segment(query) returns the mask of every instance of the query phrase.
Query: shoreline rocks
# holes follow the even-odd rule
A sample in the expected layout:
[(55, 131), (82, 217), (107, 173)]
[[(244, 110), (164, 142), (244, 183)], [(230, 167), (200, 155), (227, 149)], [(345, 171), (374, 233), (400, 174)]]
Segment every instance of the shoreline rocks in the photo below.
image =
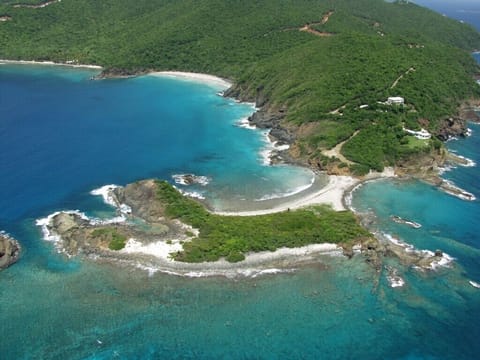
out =
[(466, 137), (468, 132), (467, 124), (467, 120), (463, 118), (459, 117), (451, 117), (446, 119), (441, 122), (439, 130), (436, 137), (442, 141), (446, 141), (453, 137), (461, 136), (462, 137)]
[(17, 262), (20, 256), (21, 247), (17, 240), (14, 239), (5, 234), (0, 234), (0, 270), (8, 267), (14, 263)]
[(104, 69), (101, 73), (97, 75), (92, 77), (91, 80), (100, 80), (107, 79), (124, 78), (136, 77), (138, 76), (145, 75), (151, 72), (151, 70), (145, 69), (135, 69), (113, 68), (107, 68), (109, 69)]

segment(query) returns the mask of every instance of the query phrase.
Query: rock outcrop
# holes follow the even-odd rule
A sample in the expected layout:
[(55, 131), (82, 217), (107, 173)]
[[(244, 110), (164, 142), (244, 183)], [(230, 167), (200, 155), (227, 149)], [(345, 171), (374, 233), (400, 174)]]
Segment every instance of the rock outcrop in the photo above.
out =
[(70, 256), (81, 254), (114, 257), (120, 258), (124, 256), (117, 252), (112, 252), (112, 242), (118, 241), (125, 242), (129, 239), (134, 239), (139, 243), (145, 245), (160, 241), (166, 242), (172, 239), (180, 241), (187, 240), (194, 230), (177, 220), (173, 220), (166, 217), (164, 207), (157, 197), (158, 186), (155, 180), (143, 180), (125, 186), (112, 189), (110, 194), (117, 205), (119, 211), (125, 204), (132, 210), (127, 214), (122, 214), (128, 218), (124, 221), (120, 219), (113, 221), (87, 218), (84, 214), (77, 212), (60, 212), (51, 218), (47, 228), (50, 233), (58, 237), (58, 241), (54, 243), (58, 250)]
[(379, 272), (382, 268), (383, 258), (386, 254), (386, 250), (385, 246), (380, 243), (376, 238), (370, 238), (362, 243), (362, 252), (365, 257), (367, 262), (370, 264)]
[(154, 180), (143, 180), (130, 184), (125, 187), (119, 187), (114, 190), (114, 194), (118, 203), (128, 205), (132, 210), (132, 215), (136, 217), (141, 218), (150, 223), (155, 223), (164, 220), (164, 208), (160, 201), (155, 201), (157, 194), (157, 186)]
[(470, 100), (464, 102), (459, 108), (456, 116), (453, 116), (443, 120), (440, 124), (439, 131), (437, 132), (437, 136), (440, 140), (445, 141), (453, 137), (464, 137), (468, 135), (468, 131), (467, 122), (470, 121), (476, 122), (480, 122), (480, 100)]
[(92, 76), (92, 80), (97, 80), (115, 78), (123, 78), (134, 77), (147, 74), (151, 72), (151, 70), (145, 69), (135, 69), (113, 68), (109, 68), (104, 70), (99, 74), (93, 77)]
[(289, 144), (290, 145), (294, 143), (296, 138), (294, 131), (292, 131), (283, 124), (288, 110), (284, 107), (275, 110), (269, 103), (269, 99), (262, 86), (257, 87), (254, 92), (255, 96), (247, 95), (250, 93), (240, 85), (235, 85), (224, 92), (224, 96), (234, 98), (243, 101), (253, 101), (259, 110), (250, 116), (248, 120), (253, 125), (261, 129), (270, 129), (270, 137), (281, 145)]
[(480, 122), (480, 99), (471, 99), (471, 100), (464, 102), (460, 107), (458, 112), (458, 116), (462, 119), (466, 120), (467, 121)]
[(0, 234), (0, 269), (6, 268), (17, 261), (19, 259), (20, 253), (21, 248), (18, 242), (14, 239), (4, 234)]
[(467, 135), (467, 121), (460, 117), (451, 117), (444, 120), (440, 123), (440, 127), (437, 133), (437, 137), (442, 141), (446, 141), (452, 137), (463, 136), (463, 137)]
[[(133, 234), (127, 227), (120, 224), (112, 224), (107, 226), (97, 225), (93, 225), (79, 214), (75, 213), (61, 212), (52, 218), (51, 222), (48, 226), (49, 231), (55, 234), (61, 238), (61, 242), (55, 243), (60, 251), (72, 256), (78, 255), (79, 253), (88, 254), (98, 254), (108, 249), (108, 246), (111, 239), (109, 235), (114, 232), (123, 236), (132, 236)], [(108, 228), (109, 231), (100, 231)], [(96, 234), (95, 230), (100, 230)]]

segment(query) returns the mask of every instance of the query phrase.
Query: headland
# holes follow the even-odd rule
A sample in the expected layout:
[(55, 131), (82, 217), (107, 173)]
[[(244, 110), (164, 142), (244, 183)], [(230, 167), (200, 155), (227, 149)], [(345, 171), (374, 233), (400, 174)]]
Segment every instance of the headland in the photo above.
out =
[(58, 251), (70, 256), (83, 255), (90, 259), (137, 267), (153, 273), (159, 271), (182, 276), (254, 276), (261, 274), (291, 271), (297, 267), (319, 261), (319, 256), (328, 255), (351, 257), (359, 253), (378, 271), (382, 270), (382, 257), (393, 255), (407, 263), (425, 269), (432, 269), (443, 261), (443, 254), (420, 251), (411, 251), (410, 247), (403, 247), (397, 243), (380, 241), (360, 226), (355, 215), (348, 211), (335, 211), (331, 209), (330, 197), (341, 195), (352, 188), (352, 183), (357, 186), (362, 183), (344, 179), (340, 182), (343, 187), (339, 189), (335, 181), (321, 191), (273, 209), (256, 212), (222, 215), (206, 211), (203, 205), (182, 195), (166, 182), (154, 180), (144, 180), (121, 187), (110, 185), (91, 193), (97, 195), (102, 195), (106, 202), (117, 207), (117, 216), (110, 219), (93, 219), (77, 211), (58, 212), (38, 221), (46, 240), (53, 241)]

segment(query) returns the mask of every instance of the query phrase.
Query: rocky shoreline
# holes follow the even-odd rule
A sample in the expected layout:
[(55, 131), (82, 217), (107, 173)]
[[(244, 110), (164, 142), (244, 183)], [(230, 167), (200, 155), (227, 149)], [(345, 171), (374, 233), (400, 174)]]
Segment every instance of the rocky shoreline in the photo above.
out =
[[(69, 256), (84, 255), (125, 261), (132, 258), (132, 254), (114, 251), (108, 247), (113, 237), (133, 239), (146, 248), (154, 243), (162, 242), (169, 249), (179, 251), (182, 244), (193, 237), (195, 231), (184, 224), (169, 220), (165, 217), (164, 210), (157, 202), (151, 201), (155, 193), (152, 180), (145, 180), (112, 190), (116, 204), (125, 204), (132, 210), (128, 220), (136, 220), (122, 223), (104, 223), (87, 219), (80, 215), (70, 212), (60, 212), (50, 220), (46, 228), (58, 238), (58, 248)], [(285, 122), (287, 108), (272, 109), (262, 89), (257, 89), (255, 99), (245, 97), (239, 87), (233, 85), (221, 95), (243, 101), (254, 101), (259, 109), (248, 118), (249, 123), (257, 128), (269, 129), (269, 138), (280, 146), (295, 144), (297, 138), (295, 128), (288, 126)], [(430, 268), (442, 259), (441, 252), (430, 254), (402, 250), (402, 246), (383, 241), (377, 238), (357, 244), (357, 250), (380, 272), (384, 257), (393, 255), (407, 264), (421, 268)], [(440, 187), (456, 196), (468, 199), (469, 195), (460, 189), (445, 184), (438, 175), (438, 168), (447, 161), (455, 161), (443, 154), (428, 154), (422, 159), (412, 159), (414, 165), (402, 164), (395, 170), (403, 177), (417, 177)], [(445, 119), (436, 136), (442, 140), (447, 140), (454, 136), (468, 136), (467, 121), (480, 121), (480, 117), (477, 112), (480, 101), (470, 100), (461, 105), (457, 116)], [(137, 69), (132, 71), (121, 69), (109, 69), (102, 72), (93, 79), (120, 78), (137, 76), (151, 73), (150, 69)], [(285, 162), (317, 169), (311, 164), (307, 164), (293, 153), (286, 149), (272, 152), (273, 162)], [(20, 248), (18, 242), (2, 240), (8, 256), (1, 259), (7, 266), (18, 260)], [(341, 249), (344, 256), (351, 257), (355, 254), (354, 247)], [(168, 253), (161, 261), (169, 269), (174, 261), (169, 258)], [(142, 253), (133, 257), (153, 259), (148, 254)], [(291, 259), (288, 266), (301, 262), (303, 259)], [(194, 181), (188, 177), (184, 181)]]
[(0, 270), (8, 267), (18, 261), (20, 256), (21, 248), (19, 242), (6, 234), (0, 232)]
[[(368, 182), (382, 179), (379, 177), (371, 179), (366, 179), (356, 184), (345, 192), (343, 200), (344, 206), (357, 215), (362, 226), (371, 231), (374, 237), (362, 243), (361, 252), (364, 256), (367, 262), (373, 266), (379, 274), (384, 268), (384, 259), (391, 257), (398, 259), (404, 265), (413, 267), (422, 270), (434, 270), (441, 266), (448, 267), (452, 259), (440, 250), (433, 252), (426, 250), (417, 250), (413, 246), (387, 234), (381, 233), (371, 228), (375, 221), (374, 215), (370, 213), (359, 213), (351, 206), (351, 199), (353, 192)], [(400, 178), (399, 180), (408, 180)]]
[[(288, 163), (293, 165), (306, 166), (314, 170), (326, 170), (329, 174), (329, 169), (318, 168), (318, 164), (314, 164), (307, 161), (296, 154), (296, 151), (292, 151), (296, 142), (298, 129), (291, 125), (286, 123), (286, 117), (288, 110), (286, 106), (274, 108), (271, 104), (262, 86), (256, 88), (254, 96), (237, 84), (233, 84), (220, 94), (225, 97), (232, 98), (238, 101), (254, 103), (257, 109), (248, 119), (249, 124), (254, 127), (261, 129), (269, 129), (268, 135), (271, 141), (279, 147), (286, 149), (274, 150), (270, 156), (272, 164), (281, 163)], [(458, 108), (457, 113), (447, 118), (443, 119), (434, 134), (435, 137), (444, 142), (455, 137), (466, 137), (469, 135), (468, 126), (469, 121), (480, 123), (480, 99), (467, 99)], [(153, 69), (141, 68), (133, 69), (133, 70), (118, 68), (109, 68), (104, 70), (92, 79), (96, 80), (114, 78), (125, 78), (138, 76), (155, 73)], [(415, 176), (417, 175), (414, 171), (411, 175)]]
[[(153, 272), (157, 271), (184, 276), (247, 276), (255, 274), (291, 271), (297, 267), (318, 262), (323, 255), (345, 256), (349, 258), (359, 254), (379, 273), (383, 268), (384, 258), (393, 256), (399, 259), (402, 263), (422, 269), (432, 269), (443, 260), (441, 252), (431, 253), (423, 251), (413, 251), (408, 247), (386, 241), (378, 236), (362, 240), (356, 244), (339, 246), (332, 244), (314, 244), (298, 248), (284, 248), (271, 252), (250, 253), (245, 260), (238, 263), (230, 263), (223, 259), (215, 262), (189, 263), (175, 261), (172, 255), (182, 250), (182, 245), (199, 235), (197, 230), (176, 220), (169, 219), (166, 215), (164, 206), (156, 197), (156, 182), (152, 180), (144, 180), (121, 187), (111, 188), (109, 193), (119, 212), (126, 208), (130, 209), (125, 221), (112, 221), (87, 218), (84, 214), (77, 212), (61, 212), (53, 214), (44, 225), (43, 231), (49, 239), (54, 241), (58, 251), (69, 256), (82, 256), (99, 261), (104, 261), (133, 266)], [(111, 244), (114, 239), (123, 239), (125, 247), (119, 250), (112, 249)], [(363, 225), (367, 226), (368, 219), (362, 218)]]
[[(169, 223), (160, 209), (151, 206), (151, 192), (145, 190), (144, 181), (116, 189), (115, 194), (117, 201), (131, 207), (133, 216), (142, 221), (149, 227), (157, 229), (149, 234), (125, 224), (116, 224), (114, 230), (126, 238), (133, 238), (144, 245), (157, 241), (162, 241), (181, 248), (181, 244), (189, 239), (191, 231), (185, 231), (182, 224)], [(221, 95), (241, 101), (254, 101), (258, 110), (248, 118), (249, 125), (262, 129), (269, 129), (269, 139), (280, 147), (294, 145), (297, 138), (294, 128), (288, 126), (285, 122), (287, 108), (272, 109), (261, 87), (257, 89), (255, 97), (245, 96), (246, 92), (234, 84)], [(126, 259), (123, 253), (113, 253), (108, 248), (108, 234), (94, 240), (90, 237), (94, 230), (81, 218), (69, 214), (69, 217), (61, 216), (55, 220), (51, 229), (62, 238), (66, 252), (71, 255), (82, 253), (91, 255)], [(376, 233), (376, 238), (357, 245), (357, 249), (377, 271), (381, 271), (384, 257), (391, 256), (398, 258), (403, 263), (423, 269), (433, 269), (437, 263), (442, 262), (443, 256), (440, 250), (433, 253), (422, 251), (413, 251), (409, 248), (384, 239)], [(426, 154), (420, 159), (416, 158), (401, 164), (394, 170), (403, 178), (417, 178), (450, 191), (454, 196), (465, 195), (460, 189), (445, 188), (445, 182), (438, 176), (440, 167), (448, 161), (456, 161), (445, 153), (440, 152), (436, 154)], [(458, 114), (443, 121), (436, 135), (441, 140), (445, 141), (453, 137), (468, 135), (467, 121), (479, 121), (480, 117), (475, 111), (480, 104), (475, 99), (461, 105)], [(283, 162), (317, 169), (311, 164), (307, 164), (288, 149), (272, 152), (272, 163)], [(148, 70), (127, 71), (120, 69), (111, 69), (101, 73), (96, 79), (127, 77), (142, 75), (152, 72)], [(341, 249), (344, 255), (351, 258), (355, 253), (354, 247)], [(78, 240), (79, 234), (86, 240), (81, 245)], [(167, 261), (163, 266), (172, 267), (173, 261)], [(296, 261), (289, 261), (290, 266)]]
[(91, 80), (102, 80), (106, 79), (125, 78), (135, 77), (148, 74), (152, 72), (152, 70), (146, 69), (136, 69), (132, 70), (120, 68), (110, 68), (106, 69), (103, 69), (99, 74), (92, 77)]

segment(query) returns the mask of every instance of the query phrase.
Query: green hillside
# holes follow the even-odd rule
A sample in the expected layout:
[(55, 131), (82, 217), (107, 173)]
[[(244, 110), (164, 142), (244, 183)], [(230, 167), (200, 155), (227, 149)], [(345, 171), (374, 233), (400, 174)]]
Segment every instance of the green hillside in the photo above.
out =
[[(73, 61), (132, 71), (157, 70), (178, 70), (209, 73), (233, 79), (238, 97), (254, 100), (260, 91), (269, 111), (286, 109), (285, 125), (297, 134), (296, 155), (314, 162), (324, 161), (320, 149), (329, 148), (349, 138), (359, 129), (359, 136), (368, 137), (379, 132), (381, 140), (371, 142), (367, 150), (364, 142), (351, 144), (343, 151), (346, 157), (371, 168), (379, 169), (417, 151), (408, 146), (409, 141), (400, 129), (405, 122), (412, 127), (418, 126), (418, 119), (426, 119), (430, 129), (435, 131), (440, 120), (454, 113), (464, 99), (480, 97), (480, 90), (472, 76), (479, 70), (468, 52), (480, 48), (480, 35), (471, 27), (410, 3), (399, 2), (389, 3), (382, 0), (244, 0), (61, 0), (42, 8), (14, 7), (14, 3), (31, 4), (43, 1), (7, 1), (1, 0), (0, 15), (9, 15), (9, 20), (0, 22), (0, 58), (34, 60)], [(408, 105), (405, 109), (378, 109), (378, 102), (396, 94), (405, 97)], [(371, 105), (364, 111), (357, 110), (361, 104)]]

